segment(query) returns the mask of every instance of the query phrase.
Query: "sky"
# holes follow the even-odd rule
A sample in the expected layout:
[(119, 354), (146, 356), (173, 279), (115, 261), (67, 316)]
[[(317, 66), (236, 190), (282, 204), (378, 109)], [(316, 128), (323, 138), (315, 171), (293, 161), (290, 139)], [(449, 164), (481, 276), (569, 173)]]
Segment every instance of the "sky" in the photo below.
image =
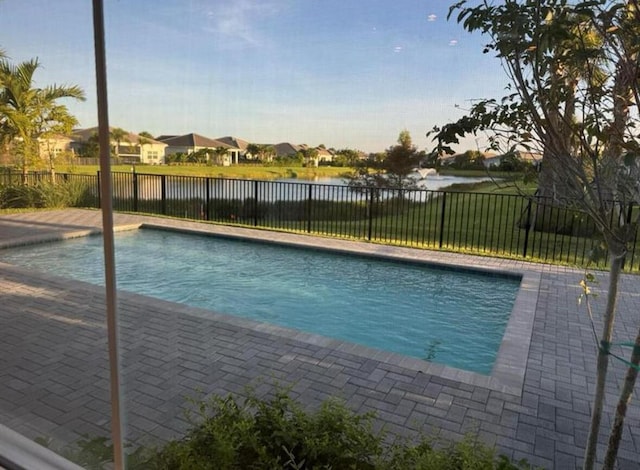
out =
[[(394, 145), (401, 130), (409, 130), (417, 148), (430, 150), (434, 143), (424, 135), (432, 128), (458, 119), (473, 99), (503, 97), (506, 80), (498, 59), (482, 53), (485, 37), (469, 34), (453, 20), (447, 19), (449, 0), (104, 0), (110, 125), (134, 132), (149, 131), (152, 135), (196, 133), (212, 138), (231, 135), (254, 143), (290, 143), (377, 152)], [(37, 57), (42, 64), (35, 76), (35, 85), (77, 84), (88, 94), (85, 102), (64, 101), (83, 127), (97, 126), (97, 117), (91, 0), (0, 0), (0, 46), (14, 63)], [(485, 136), (464, 140), (457, 150), (484, 148)]]

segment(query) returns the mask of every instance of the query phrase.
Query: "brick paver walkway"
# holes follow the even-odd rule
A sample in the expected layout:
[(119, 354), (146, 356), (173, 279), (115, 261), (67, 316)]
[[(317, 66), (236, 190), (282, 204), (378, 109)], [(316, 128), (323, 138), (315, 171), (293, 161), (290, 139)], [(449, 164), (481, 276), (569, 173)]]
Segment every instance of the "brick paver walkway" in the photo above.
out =
[[(128, 438), (141, 442), (178, 436), (187, 426), (182, 416), (186, 396), (194, 396), (197, 389), (205, 393), (242, 393), (249, 384), (261, 395), (272, 393), (274, 383), (291, 386), (293, 395), (311, 407), (330, 396), (339, 396), (358, 413), (373, 410), (390, 431), (408, 436), (420, 431), (457, 439), (468, 433), (476, 433), (487, 443), (496, 444), (501, 452), (546, 468), (575, 468), (580, 464), (587, 433), (595, 373), (595, 349), (586, 312), (577, 306), (579, 272), (566, 268), (332, 240), (120, 214), (114, 217), (119, 228), (149, 223), (267, 239), (377, 253), (525, 273), (525, 293), (519, 299), (493, 377), (485, 377), (379, 351), (127, 293), (119, 293), (120, 337), (122, 353), (122, 377)], [(29, 437), (50, 436), (58, 443), (74, 441), (80, 434), (107, 435), (109, 422), (108, 377), (103, 288), (0, 263), (0, 422)], [(87, 233), (100, 228), (100, 212), (75, 209), (0, 216), (0, 248)], [(631, 340), (640, 324), (640, 276), (623, 276), (616, 329), (617, 340)], [(636, 395), (627, 417), (619, 460), (619, 468), (640, 469), (640, 405)], [(614, 361), (610, 367), (611, 378), (601, 440), (604, 444), (624, 367)], [(603, 295), (596, 300), (596, 311), (602, 311)], [(602, 290), (606, 284), (606, 275), (599, 274)]]

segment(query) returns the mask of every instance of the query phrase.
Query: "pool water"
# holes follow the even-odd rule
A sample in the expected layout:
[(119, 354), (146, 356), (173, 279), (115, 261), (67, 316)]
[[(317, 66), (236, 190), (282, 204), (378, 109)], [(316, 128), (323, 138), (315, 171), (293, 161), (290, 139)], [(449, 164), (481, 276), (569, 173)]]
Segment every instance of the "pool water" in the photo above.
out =
[[(116, 233), (117, 288), (167, 300), (326, 336), (485, 374), (490, 374), (521, 280), (512, 277), (430, 267), (426, 265), (382, 260), (373, 258), (157, 230), (144, 230)], [(102, 238), (94, 236), (0, 251), (0, 261), (23, 266), (96, 284), (104, 284)]]

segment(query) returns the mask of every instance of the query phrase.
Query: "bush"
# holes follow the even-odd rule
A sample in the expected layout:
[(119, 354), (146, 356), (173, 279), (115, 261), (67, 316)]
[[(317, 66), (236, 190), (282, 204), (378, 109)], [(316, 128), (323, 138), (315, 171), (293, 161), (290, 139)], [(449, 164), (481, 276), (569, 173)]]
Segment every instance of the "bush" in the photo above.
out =
[(340, 404), (332, 400), (323, 403), (318, 412), (307, 414), (284, 392), (278, 391), (272, 400), (261, 400), (251, 397), (241, 404), (230, 396), (225, 398), (215, 397), (208, 402), (198, 404), (198, 422), (193, 422), (194, 426), (184, 439), (170, 442), (151, 459), (152, 468), (165, 469), (185, 468), (212, 469), (226, 469), (321, 468), (332, 468), (373, 469), (375, 460), (382, 452), (381, 437), (372, 432), (372, 415), (357, 416), (350, 412)]
[[(373, 414), (357, 415), (335, 400), (325, 401), (316, 412), (307, 413), (282, 390), (277, 390), (274, 397), (268, 400), (261, 400), (253, 396), (241, 401), (232, 397), (214, 397), (207, 401), (194, 401), (196, 410), (189, 415), (192, 427), (184, 438), (171, 441), (159, 449), (139, 448), (127, 454), (127, 468), (141, 470), (153, 469), (164, 470), (174, 469), (207, 470), (281, 469), (422, 470), (513, 470), (531, 468), (525, 461), (514, 463), (503, 456), (496, 456), (495, 451), (469, 437), (460, 442), (438, 447), (431, 440), (423, 439), (416, 445), (401, 441), (389, 446), (384, 432), (373, 432)], [(112, 448), (104, 438), (81, 439), (73, 452), (68, 450), (61, 452), (90, 469), (110, 468), (106, 458)]]
[(0, 187), (0, 209), (5, 208), (48, 208), (81, 207), (92, 206), (96, 196), (92, 194), (91, 189), (85, 182), (75, 181), (64, 181), (54, 184), (47, 181), (40, 181), (32, 185), (10, 185)]

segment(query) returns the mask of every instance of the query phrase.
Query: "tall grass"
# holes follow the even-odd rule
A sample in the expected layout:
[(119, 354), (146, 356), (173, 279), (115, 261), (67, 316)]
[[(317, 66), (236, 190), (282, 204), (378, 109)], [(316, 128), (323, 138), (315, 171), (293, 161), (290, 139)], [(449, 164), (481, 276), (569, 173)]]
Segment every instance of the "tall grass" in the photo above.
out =
[(53, 208), (76, 207), (94, 207), (97, 202), (97, 196), (92, 186), (88, 182), (73, 180), (54, 183), (42, 180), (31, 185), (12, 185), (0, 186), (0, 209), (11, 208)]

